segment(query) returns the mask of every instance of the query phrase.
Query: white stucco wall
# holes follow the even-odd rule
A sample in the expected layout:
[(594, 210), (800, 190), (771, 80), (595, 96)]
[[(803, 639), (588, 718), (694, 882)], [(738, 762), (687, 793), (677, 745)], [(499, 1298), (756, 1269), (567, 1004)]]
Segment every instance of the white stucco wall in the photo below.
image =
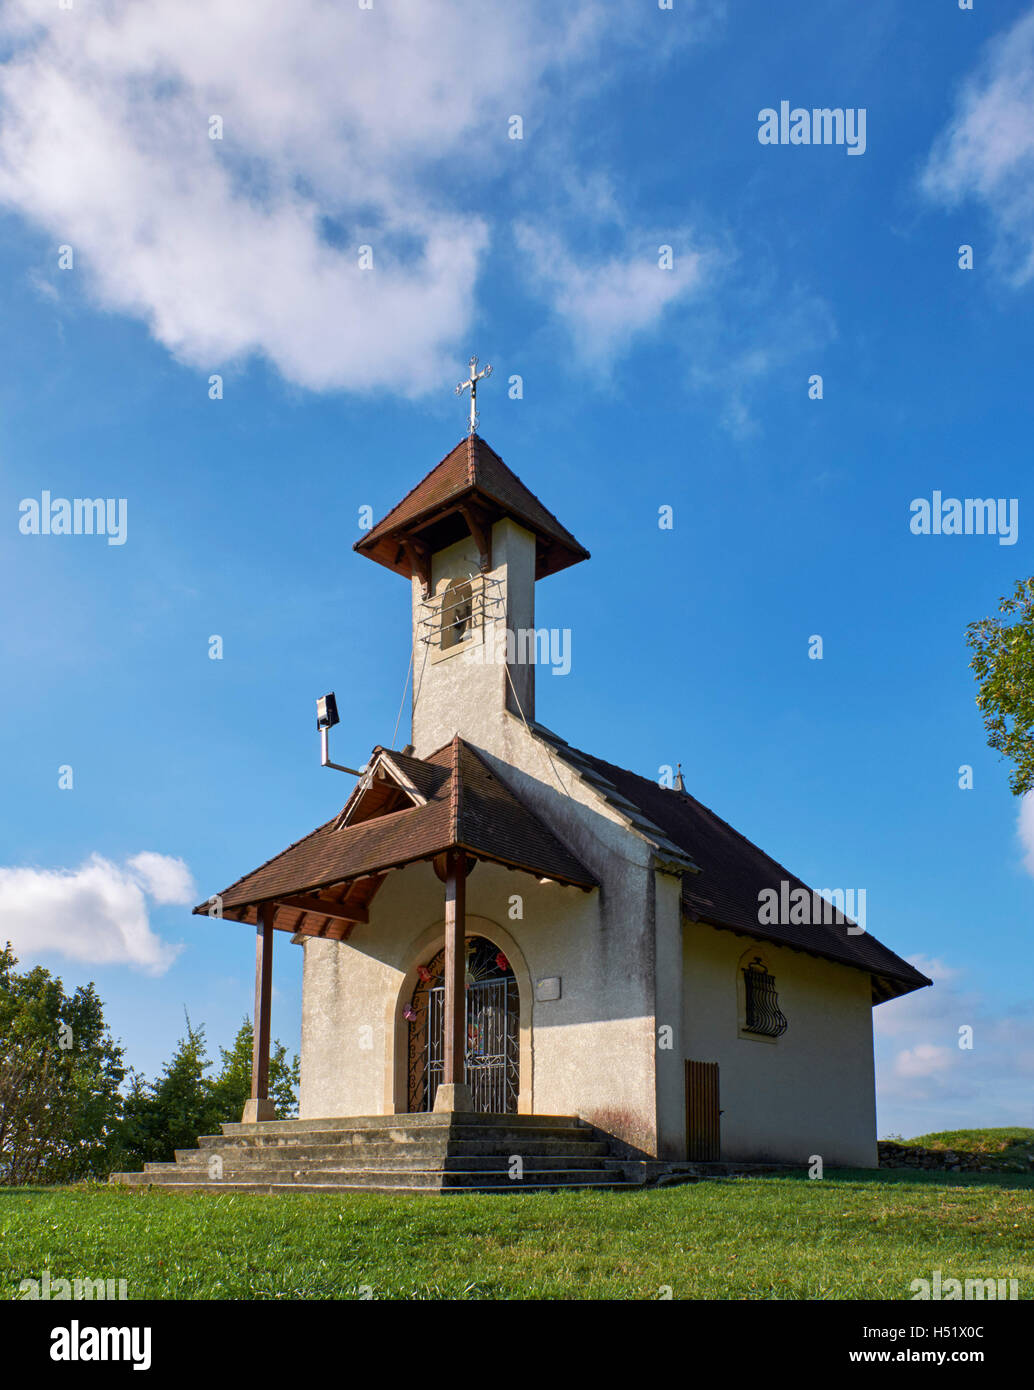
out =
[[(605, 910), (598, 892), (541, 883), (529, 875), (481, 862), (467, 881), (468, 934), (495, 939), (510, 956), (522, 988), (522, 1020), (526, 1026), (521, 1069), (521, 1110), (542, 1114), (579, 1114), (648, 1153), (656, 1152), (656, 1101), (654, 1085), (653, 965), (647, 963), (641, 917), (645, 883), (614, 891)], [(357, 926), (347, 943), (310, 939), (305, 942), (300, 1117), (404, 1112), (407, 1106), (405, 1075), (406, 1024), (399, 1014), (413, 991), (415, 967), (433, 957), (443, 939), (443, 886), (426, 863), (390, 874), (374, 901), (370, 923)], [(561, 979), (561, 999), (536, 1001), (532, 993), (537, 979)], [(522, 897), (523, 919), (510, 918), (512, 895)]]
[(870, 979), (866, 973), (785, 948), (756, 943), (776, 981), (779, 1005), (790, 1026), (775, 1042), (739, 1037), (738, 970), (745, 952), (754, 945), (749, 939), (699, 924), (685, 926), (683, 1055), (696, 1061), (719, 1063), (722, 1158), (745, 1160), (771, 1160), (806, 1164), (812, 1154), (833, 1166), (876, 1166), (876, 1126)]
[[(413, 641), (413, 704), (412, 741), (421, 757), (441, 747), (457, 733), (479, 746), (490, 741), (506, 707), (521, 709), (530, 722), (534, 717), (535, 666), (512, 664), (508, 677), (506, 665), (496, 660), (476, 660), (489, 654), (505, 653), (505, 633), (535, 628), (535, 536), (506, 518), (492, 526), (492, 566), (486, 576), (484, 619), (475, 625), (474, 640), (461, 644), (448, 655), (433, 651), (422, 638), (427, 629), (422, 624), (429, 611), (418, 578), (411, 583)], [(479, 552), (472, 536), (434, 553), (431, 565), (431, 596), (436, 595), (444, 581), (479, 576)]]

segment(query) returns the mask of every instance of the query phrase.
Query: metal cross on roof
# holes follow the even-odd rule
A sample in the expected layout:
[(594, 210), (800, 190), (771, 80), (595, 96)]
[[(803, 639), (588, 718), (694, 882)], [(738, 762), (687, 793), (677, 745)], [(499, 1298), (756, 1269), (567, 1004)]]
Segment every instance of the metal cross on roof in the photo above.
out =
[(469, 433), (474, 434), (478, 422), (477, 401), (477, 381), (492, 374), (492, 366), (488, 363), (479, 373), (477, 370), (478, 358), (475, 354), (470, 360), (470, 377), (457, 385), (455, 392), (458, 396), (466, 389), (470, 389), (470, 414)]

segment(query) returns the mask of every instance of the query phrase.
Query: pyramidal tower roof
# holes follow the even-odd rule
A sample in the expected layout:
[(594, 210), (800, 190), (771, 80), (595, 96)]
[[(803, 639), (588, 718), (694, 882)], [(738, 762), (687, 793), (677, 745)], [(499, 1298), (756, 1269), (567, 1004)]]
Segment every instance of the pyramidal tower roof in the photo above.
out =
[(414, 547), (425, 552), (438, 550), (471, 531), (490, 528), (492, 523), (507, 516), (536, 535), (536, 578), (541, 578), (589, 558), (589, 553), (527, 487), (484, 440), (472, 432), (447, 454), (369, 533), (353, 545), (356, 551), (411, 579)]

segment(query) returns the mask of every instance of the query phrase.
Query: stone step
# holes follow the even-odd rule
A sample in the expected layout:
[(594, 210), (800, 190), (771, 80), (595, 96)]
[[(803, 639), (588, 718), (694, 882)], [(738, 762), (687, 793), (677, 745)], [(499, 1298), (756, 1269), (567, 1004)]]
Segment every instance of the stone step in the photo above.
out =
[[(477, 1171), (507, 1173), (511, 1156), (462, 1154), (426, 1156), (388, 1154), (371, 1159), (363, 1156), (338, 1155), (316, 1163), (310, 1159), (242, 1160), (232, 1155), (223, 1158), (223, 1176), (266, 1176), (291, 1175), (301, 1170), (312, 1173), (330, 1171), (362, 1171), (373, 1169), (408, 1171)], [(601, 1169), (608, 1161), (604, 1154), (534, 1155), (521, 1155), (524, 1171), (579, 1169)], [(195, 1176), (208, 1172), (208, 1157), (190, 1153), (181, 1157), (178, 1153), (176, 1163), (147, 1163), (144, 1171), (157, 1173), (182, 1172)]]
[[(221, 1135), (200, 1136), (196, 1149), (176, 1151), (175, 1162), (147, 1164), (144, 1173), (113, 1174), (109, 1181), (135, 1187), (155, 1186), (182, 1191), (328, 1192), (353, 1191), (410, 1192), (552, 1190), (584, 1187), (621, 1188), (640, 1186), (639, 1178), (614, 1166), (609, 1142), (592, 1127), (575, 1116), (426, 1113), (222, 1125)], [(223, 1161), (223, 1177), (210, 1179), (207, 1166), (216, 1153)], [(509, 1178), (510, 1161), (518, 1154), (523, 1161), (523, 1178)]]
[(349, 1160), (375, 1162), (382, 1156), (411, 1156), (437, 1160), (444, 1157), (464, 1154), (509, 1156), (520, 1153), (593, 1156), (609, 1154), (609, 1146), (603, 1141), (588, 1138), (562, 1139), (520, 1136), (503, 1139), (463, 1140), (443, 1137), (438, 1139), (407, 1143), (384, 1139), (356, 1144), (320, 1144), (298, 1143), (245, 1145), (230, 1138), (194, 1149), (176, 1151), (176, 1160), (207, 1162), (211, 1154), (219, 1153), (225, 1161), (258, 1162)]
[(108, 1182), (136, 1187), (163, 1187), (180, 1192), (202, 1191), (251, 1193), (263, 1195), (294, 1194), (329, 1195), (364, 1192), (396, 1195), (403, 1194), (445, 1195), (452, 1193), (544, 1192), (562, 1190), (597, 1190), (618, 1191), (634, 1189), (637, 1185), (618, 1178), (588, 1177), (579, 1182), (569, 1181), (558, 1183), (544, 1180), (545, 1175), (538, 1175), (534, 1181), (511, 1183), (477, 1181), (465, 1185), (427, 1186), (394, 1183), (382, 1184), (373, 1179), (362, 1181), (291, 1183), (239, 1181), (227, 1182), (190, 1181), (174, 1184), (149, 1180), (146, 1174), (112, 1174)]
[(623, 1176), (601, 1168), (554, 1169), (546, 1167), (527, 1173), (523, 1179), (510, 1179), (505, 1170), (446, 1170), (379, 1166), (375, 1168), (330, 1169), (241, 1172), (227, 1172), (221, 1180), (187, 1169), (143, 1173), (135, 1176), (153, 1184), (179, 1188), (200, 1183), (215, 1188), (241, 1183), (264, 1183), (288, 1187), (310, 1184), (367, 1186), (373, 1184), (383, 1188), (400, 1186), (426, 1188), (478, 1185), (490, 1185), (502, 1189), (522, 1186), (529, 1182), (559, 1186), (583, 1183), (589, 1179), (625, 1183)]
[(514, 1129), (551, 1127), (574, 1128), (591, 1132), (591, 1126), (575, 1115), (501, 1114), (466, 1112), (449, 1115), (433, 1112), (370, 1116), (264, 1121), (256, 1123), (226, 1123), (221, 1126), (224, 1135), (290, 1134), (294, 1132), (346, 1130), (461, 1126), (465, 1128), (500, 1127)]
[(355, 1191), (397, 1192), (402, 1191), (438, 1192), (481, 1190), (490, 1192), (588, 1187), (597, 1188), (631, 1188), (637, 1185), (596, 1169), (541, 1170), (528, 1180), (518, 1181), (480, 1171), (396, 1170), (378, 1168), (346, 1171), (320, 1170), (315, 1174), (299, 1174), (298, 1179), (287, 1182), (259, 1177), (224, 1181), (202, 1180), (185, 1170), (151, 1173), (112, 1174), (108, 1182), (135, 1187), (154, 1186), (182, 1191), (326, 1192)]
[(596, 1132), (587, 1126), (562, 1124), (512, 1125), (501, 1119), (491, 1125), (476, 1125), (443, 1123), (416, 1125), (397, 1120), (392, 1125), (375, 1127), (340, 1124), (331, 1129), (319, 1128), (268, 1131), (261, 1125), (243, 1126), (219, 1135), (202, 1135), (197, 1142), (202, 1148), (231, 1143), (261, 1147), (301, 1144), (335, 1144), (361, 1145), (383, 1143), (416, 1143), (446, 1140), (495, 1140), (520, 1142), (538, 1139), (559, 1139), (573, 1142), (594, 1141)]

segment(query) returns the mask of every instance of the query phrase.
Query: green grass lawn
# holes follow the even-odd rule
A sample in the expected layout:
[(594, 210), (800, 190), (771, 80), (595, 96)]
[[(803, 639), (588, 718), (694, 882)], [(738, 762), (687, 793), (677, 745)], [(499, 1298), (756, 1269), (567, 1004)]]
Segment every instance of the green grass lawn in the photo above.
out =
[(272, 1196), (132, 1190), (87, 1185), (53, 1189), (0, 1189), (0, 1297), (14, 1298), (22, 1278), (126, 1278), (130, 1299), (314, 1299), (371, 1296), (378, 1298), (657, 1298), (667, 1285), (675, 1298), (909, 1299), (911, 1281), (940, 1269), (944, 1277), (1017, 1278), (1022, 1299), (1034, 1291), (1034, 1177), (925, 1173), (894, 1170), (838, 1173), (811, 1182), (803, 1177), (763, 1177), (616, 1193)]
[(947, 1150), (975, 1152), (991, 1155), (999, 1161), (1022, 1161), (1034, 1152), (1034, 1129), (1018, 1127), (1012, 1128), (970, 1129), (935, 1132), (905, 1141), (908, 1145), (927, 1148), (933, 1150)]

